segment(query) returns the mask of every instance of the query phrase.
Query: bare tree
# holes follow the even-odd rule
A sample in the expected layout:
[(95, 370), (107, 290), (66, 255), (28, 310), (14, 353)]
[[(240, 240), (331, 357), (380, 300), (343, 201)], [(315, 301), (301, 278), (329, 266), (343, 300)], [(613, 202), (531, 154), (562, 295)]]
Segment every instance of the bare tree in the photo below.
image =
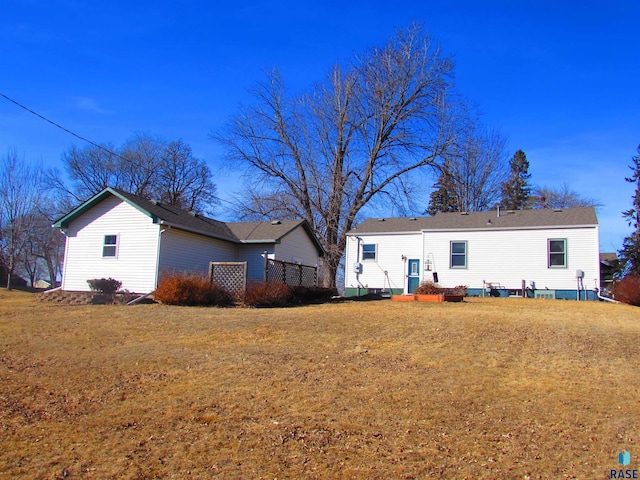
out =
[(353, 226), (359, 212), (374, 199), (391, 192), (403, 190), (398, 184), (415, 170), (436, 165), (454, 142), (459, 124), (454, 121), (455, 105), (450, 94), (453, 64), (418, 26), (413, 26), (403, 32), (399, 32), (382, 47), (369, 50), (345, 67), (335, 66), (325, 80), (303, 95), (288, 98), (279, 74), (273, 71), (253, 92), (256, 102), (252, 108), (243, 109), (230, 122), (224, 132), (214, 137), (226, 147), (226, 158), (246, 167), (251, 179), (252, 198), (244, 212), (286, 217), (302, 217), (309, 221), (327, 251), (323, 264), (323, 284), (333, 285), (346, 240), (346, 234)]
[(25, 246), (33, 223), (33, 214), (41, 194), (41, 170), (28, 164), (14, 151), (9, 151), (0, 162), (0, 252), (7, 276), (6, 288), (11, 291), (12, 285), (12, 280), (16, 267), (17, 261)]
[(191, 147), (179, 140), (168, 143), (162, 154), (162, 166), (158, 173), (158, 180), (153, 189), (157, 197), (168, 204), (192, 211), (207, 212), (216, 201), (215, 193), (216, 188), (212, 181), (212, 173), (204, 161), (193, 156)]
[(561, 186), (556, 188), (544, 186), (538, 186), (534, 188), (531, 198), (532, 208), (537, 209), (549, 208), (554, 209), (585, 207), (598, 207), (602, 205), (599, 201), (591, 197), (584, 197), (571, 189), (568, 183), (564, 182)]
[[(42, 275), (48, 277), (51, 287), (55, 288), (61, 275), (65, 241), (61, 230), (52, 228), (52, 224), (66, 212), (66, 203), (61, 203), (50, 195), (42, 197), (37, 208), (32, 214), (33, 221), (29, 233), (25, 251), (23, 269), (29, 273), (32, 285), (36, 275)], [(31, 263), (32, 269), (27, 268), (27, 263)]]
[(212, 180), (212, 174), (205, 161), (194, 157), (190, 146), (180, 140), (169, 142), (158, 136), (147, 133), (137, 133), (118, 149), (109, 144), (99, 146), (91, 145), (84, 148), (72, 147), (62, 155), (67, 172), (73, 183), (70, 189), (64, 180), (60, 171), (54, 170), (47, 172), (47, 183), (63, 195), (73, 199), (76, 204), (98, 193), (107, 187), (119, 188), (131, 193), (150, 199), (157, 199), (176, 206), (200, 212), (211, 211), (217, 200), (215, 194), (216, 188)]
[(106, 144), (99, 147), (92, 145), (82, 148), (72, 146), (68, 151), (63, 153), (62, 159), (65, 164), (67, 172), (73, 183), (73, 188), (69, 190), (60, 178), (59, 171), (57, 176), (53, 178), (51, 183), (57, 186), (75, 198), (78, 203), (110, 186), (121, 186), (122, 171), (119, 159), (113, 145)]
[(500, 201), (501, 187), (506, 175), (505, 140), (497, 131), (492, 131), (481, 128), (469, 128), (465, 135), (447, 154), (447, 158), (442, 168), (442, 172), (449, 196), (453, 198), (454, 204), (458, 211), (472, 212), (490, 210)]
[(125, 142), (124, 146), (120, 149), (119, 168), (122, 173), (122, 177), (118, 179), (118, 186), (128, 192), (145, 197), (151, 196), (153, 191), (159, 187), (159, 173), (163, 168), (167, 146), (167, 142), (158, 136), (147, 133), (137, 133)]

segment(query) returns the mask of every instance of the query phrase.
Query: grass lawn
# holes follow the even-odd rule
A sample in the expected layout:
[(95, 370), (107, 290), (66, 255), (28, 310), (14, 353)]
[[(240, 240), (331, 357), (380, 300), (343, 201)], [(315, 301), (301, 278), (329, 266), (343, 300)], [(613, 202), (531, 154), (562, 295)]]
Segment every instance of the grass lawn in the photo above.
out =
[(508, 299), (469, 299), (463, 303), (350, 302), (285, 309), (232, 309), (169, 307), (160, 305), (67, 307), (37, 303), (29, 293), (0, 292), (0, 478), (95, 478), (348, 479), (495, 478), (500, 479), (607, 478), (610, 469), (618, 469), (617, 452), (627, 449), (633, 456), (629, 468), (640, 468), (640, 308), (591, 302)]

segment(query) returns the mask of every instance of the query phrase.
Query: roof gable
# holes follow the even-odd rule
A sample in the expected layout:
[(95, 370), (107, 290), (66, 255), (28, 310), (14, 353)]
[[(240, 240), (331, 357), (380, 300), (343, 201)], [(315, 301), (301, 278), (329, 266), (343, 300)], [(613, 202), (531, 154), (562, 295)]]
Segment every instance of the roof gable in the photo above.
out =
[(302, 227), (314, 244), (320, 256), (324, 256), (325, 251), (306, 220), (278, 220), (269, 222), (261, 222), (257, 221), (251, 222), (230, 222), (226, 223), (227, 226), (242, 243), (275, 243), (279, 242), (287, 235), (297, 228)]
[(380, 233), (405, 233), (435, 230), (501, 229), (551, 228), (577, 226), (594, 226), (598, 224), (596, 213), (593, 207), (585, 208), (557, 209), (492, 211), (463, 213), (457, 212), (439, 213), (431, 217), (376, 218), (366, 220), (349, 232), (350, 235)]

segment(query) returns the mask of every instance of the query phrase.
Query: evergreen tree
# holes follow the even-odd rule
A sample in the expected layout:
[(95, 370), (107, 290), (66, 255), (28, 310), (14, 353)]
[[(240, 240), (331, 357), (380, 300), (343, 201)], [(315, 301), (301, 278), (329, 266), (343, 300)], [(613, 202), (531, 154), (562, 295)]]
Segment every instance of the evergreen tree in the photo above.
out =
[(434, 215), (439, 212), (453, 212), (458, 211), (457, 201), (451, 192), (450, 177), (446, 170), (442, 170), (438, 179), (438, 180), (434, 185), (434, 190), (431, 192), (430, 197), (429, 205), (425, 212), (427, 215)]
[(624, 275), (629, 274), (640, 276), (640, 146), (637, 147), (638, 155), (632, 156), (632, 164), (630, 168), (633, 172), (632, 176), (625, 178), (626, 181), (636, 185), (636, 189), (633, 197), (633, 205), (631, 209), (623, 212), (623, 215), (627, 220), (633, 231), (629, 236), (624, 239), (622, 250), (619, 252), (621, 271)]
[(502, 183), (502, 206), (509, 210), (521, 210), (527, 208), (529, 204), (531, 189), (528, 181), (531, 175), (528, 171), (529, 164), (524, 151), (518, 150), (509, 162), (511, 172), (506, 182)]

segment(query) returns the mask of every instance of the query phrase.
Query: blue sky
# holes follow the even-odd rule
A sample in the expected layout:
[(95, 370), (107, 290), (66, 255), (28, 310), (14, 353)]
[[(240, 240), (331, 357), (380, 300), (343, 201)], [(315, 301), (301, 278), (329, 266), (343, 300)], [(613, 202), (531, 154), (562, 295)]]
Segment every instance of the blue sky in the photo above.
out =
[[(420, 21), (455, 61), (457, 89), (484, 112), (485, 124), (499, 129), (508, 141), (509, 154), (523, 148), (528, 157), (533, 184), (557, 187), (565, 183), (580, 194), (600, 200), (601, 251), (618, 250), (629, 229), (620, 212), (630, 207), (633, 186), (623, 180), (640, 140), (640, 38), (637, 33), (640, 2), (632, 1), (426, 1), (308, 2), (303, 0), (222, 2), (208, 1), (76, 1), (3, 0), (0, 4), (0, 92), (90, 140), (120, 145), (135, 132), (148, 132), (187, 142), (213, 169), (222, 199), (231, 193), (218, 146), (209, 138), (243, 104), (251, 101), (246, 91), (269, 69), (277, 66), (292, 89), (303, 89), (322, 78), (332, 64), (385, 41), (398, 28), (404, 28), (412, 21)], [(60, 154), (79, 140), (0, 98), (0, 153), (14, 147), (29, 160), (60, 167)]]

